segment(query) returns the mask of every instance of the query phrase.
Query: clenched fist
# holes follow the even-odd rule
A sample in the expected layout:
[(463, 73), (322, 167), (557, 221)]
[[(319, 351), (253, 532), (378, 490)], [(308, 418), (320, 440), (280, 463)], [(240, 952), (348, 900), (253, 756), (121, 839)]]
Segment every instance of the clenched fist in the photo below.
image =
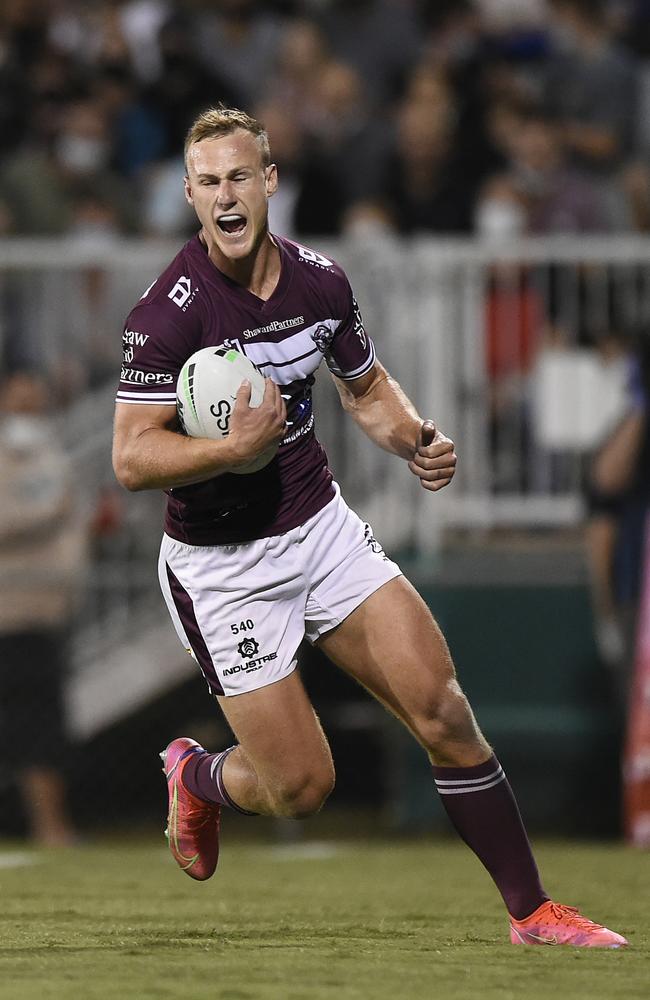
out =
[(409, 470), (420, 479), (422, 487), (431, 491), (438, 491), (450, 483), (454, 475), (457, 461), (453, 441), (437, 430), (433, 422), (426, 419), (422, 424), (418, 436), (414, 457), (408, 463)]

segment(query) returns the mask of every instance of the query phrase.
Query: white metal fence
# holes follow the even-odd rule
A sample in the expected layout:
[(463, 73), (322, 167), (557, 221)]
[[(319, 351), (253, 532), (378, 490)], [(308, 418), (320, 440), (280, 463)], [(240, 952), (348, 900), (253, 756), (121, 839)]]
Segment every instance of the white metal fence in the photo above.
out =
[[(620, 338), (647, 329), (650, 318), (650, 240), (612, 239), (526, 240), (515, 244), (482, 244), (465, 240), (320, 244), (317, 248), (337, 259), (346, 268), (380, 358), (425, 415), (433, 417), (456, 441), (460, 466), (452, 488), (435, 497), (422, 490), (401, 461), (376, 449), (353, 425), (340, 407), (325, 369), (315, 389), (317, 432), (326, 445), (332, 468), (348, 499), (371, 523), (386, 547), (433, 551), (445, 526), (536, 528), (578, 524), (582, 516), (585, 457), (625, 404), (626, 361)], [(173, 256), (177, 246), (142, 242), (96, 244), (52, 241), (0, 240), (0, 347), (5, 366), (36, 362), (50, 371), (69, 400), (64, 427), (81, 489), (87, 498), (112, 483), (110, 437), (113, 391), (120, 361), (122, 321), (134, 303)], [(160, 496), (126, 496), (124, 528), (99, 546), (85, 617), (99, 636), (125, 635), (141, 603), (157, 600), (154, 565), (161, 520)]]

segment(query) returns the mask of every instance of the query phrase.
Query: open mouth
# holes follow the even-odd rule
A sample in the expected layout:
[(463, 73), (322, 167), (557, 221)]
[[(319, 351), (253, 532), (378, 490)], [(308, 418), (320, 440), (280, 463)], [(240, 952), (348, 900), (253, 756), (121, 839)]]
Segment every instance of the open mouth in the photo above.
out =
[(230, 214), (219, 217), (217, 223), (221, 231), (229, 235), (238, 235), (242, 233), (246, 227), (247, 221), (244, 217), (238, 214)]

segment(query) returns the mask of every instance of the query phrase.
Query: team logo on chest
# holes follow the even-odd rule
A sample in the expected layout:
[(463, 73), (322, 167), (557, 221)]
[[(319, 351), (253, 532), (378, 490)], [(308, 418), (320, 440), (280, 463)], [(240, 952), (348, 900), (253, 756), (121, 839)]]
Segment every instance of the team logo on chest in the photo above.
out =
[(319, 351), (324, 354), (328, 350), (336, 332), (324, 323), (320, 323), (315, 328), (311, 330), (311, 337)]

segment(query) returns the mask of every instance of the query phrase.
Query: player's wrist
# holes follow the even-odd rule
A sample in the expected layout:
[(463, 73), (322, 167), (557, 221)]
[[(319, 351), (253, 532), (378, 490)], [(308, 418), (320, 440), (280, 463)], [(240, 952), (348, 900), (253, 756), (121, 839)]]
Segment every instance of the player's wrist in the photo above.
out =
[(255, 449), (248, 443), (236, 434), (231, 433), (223, 442), (219, 442), (222, 447), (221, 454), (225, 463), (230, 468), (236, 469), (245, 466), (256, 458), (263, 449)]
[(236, 440), (232, 435), (219, 441), (211, 440), (211, 444), (217, 456), (220, 471), (227, 471), (231, 468), (234, 468), (246, 461)]

